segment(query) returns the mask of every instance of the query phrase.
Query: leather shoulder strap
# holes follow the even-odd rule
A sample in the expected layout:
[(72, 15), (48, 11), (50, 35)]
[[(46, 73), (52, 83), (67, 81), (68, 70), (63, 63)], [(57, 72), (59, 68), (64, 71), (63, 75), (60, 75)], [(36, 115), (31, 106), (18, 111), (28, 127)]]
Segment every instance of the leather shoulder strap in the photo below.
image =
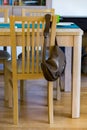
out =
[(50, 23), (51, 15), (50, 14), (46, 14), (45, 17), (46, 25), (45, 23), (44, 36), (44, 42), (43, 49), (42, 62), (45, 62), (46, 52), (46, 47), (48, 40), (47, 40), (49, 36)]
[(51, 15), (50, 14), (46, 14), (45, 17), (46, 23), (44, 32), (44, 36), (47, 37), (49, 34), (50, 25)]

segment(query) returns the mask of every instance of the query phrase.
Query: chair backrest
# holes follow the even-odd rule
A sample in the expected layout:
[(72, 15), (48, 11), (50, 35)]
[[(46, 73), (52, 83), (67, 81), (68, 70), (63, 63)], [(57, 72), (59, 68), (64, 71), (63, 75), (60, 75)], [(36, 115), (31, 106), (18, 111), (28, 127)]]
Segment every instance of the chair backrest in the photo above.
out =
[[(0, 8), (0, 14), (1, 18), (3, 18), (3, 22), (8, 22), (8, 8)], [(1, 23), (2, 21), (2, 20), (0, 21)]]
[[(55, 10), (53, 8), (47, 9), (32, 9), (26, 8), (22, 8), (22, 16), (44, 16), (45, 14), (49, 14), (54, 15), (55, 14)], [(25, 50), (26, 52), (26, 47)]]
[(42, 16), (48, 13), (49, 14), (54, 15), (55, 11), (53, 8), (49, 9), (29, 9), (23, 8), (22, 11), (22, 16)]
[[(10, 16), (10, 31), (12, 47), (12, 67), (14, 75), (17, 76), (18, 79), (24, 79), (29, 78), (31, 79), (36, 78), (41, 78), (41, 75), (43, 78), (43, 75), (41, 69), (42, 54), (44, 41), (44, 36), (45, 20), (45, 16), (35, 16), (37, 17), (29, 16), (31, 17), (25, 16)], [(51, 21), (52, 23), (50, 31), (50, 46), (55, 43), (56, 26), (56, 17), (57, 16), (53, 15)], [(22, 58), (20, 59), (18, 59), (18, 64), (17, 63), (17, 59), (16, 61), (17, 56), (17, 52), (16, 50), (18, 45), (22, 47)], [(20, 24), (20, 28), (17, 28), (17, 24), (15, 29), (15, 23), (17, 22), (21, 22)], [(27, 54), (25, 51), (25, 46), (27, 50)], [(19, 64), (20, 64), (19, 67), (16, 66)], [(16, 69), (18, 68), (18, 70)], [(18, 77), (17, 75), (18, 73)]]

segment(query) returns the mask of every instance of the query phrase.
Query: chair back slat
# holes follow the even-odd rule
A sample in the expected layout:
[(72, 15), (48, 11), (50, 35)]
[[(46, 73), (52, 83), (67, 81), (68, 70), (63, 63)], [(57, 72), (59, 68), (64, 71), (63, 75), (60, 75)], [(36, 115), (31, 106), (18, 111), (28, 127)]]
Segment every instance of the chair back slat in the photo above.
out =
[[(29, 75), (29, 74), (33, 76), (42, 73), (41, 68), (42, 55), (44, 40), (44, 35), (45, 21), (45, 17), (43, 16), (35, 16), (37, 17), (29, 16), (31, 17), (24, 16), (26, 17), (20, 16), (21, 17), (17, 16), (11, 16), (10, 19), (10, 26), (11, 32), (10, 30), (11, 35), (12, 49), (12, 67), (13, 67), (12, 69), (16, 71), (14, 72), (13, 72), (16, 77), (18, 75), (16, 74), (26, 75), (24, 74)], [(21, 38), (22, 43), (20, 43), (20, 45), (22, 48), (22, 58), (17, 60), (17, 47), (19, 44), (16, 37), (17, 37), (17, 34), (19, 34)], [(22, 28), (18, 29), (20, 28), (15, 28), (15, 22), (21, 22), (22, 26)], [(56, 23), (55, 21), (54, 29), (53, 27), (54, 31), (53, 32), (51, 31), (50, 33), (55, 33), (55, 27)], [(51, 34), (51, 38), (52, 37), (55, 35)], [(56, 16), (53, 16), (53, 20), (55, 17)], [(25, 51), (25, 47), (26, 49), (28, 51)], [(18, 68), (17, 66), (18, 64)]]
[(34, 38), (35, 34), (34, 23), (33, 21), (32, 24), (32, 37), (31, 42), (32, 40), (32, 46), (31, 50), (32, 54), (31, 52), (32, 59), (31, 63), (32, 61), (32, 67), (31, 65), (32, 69), (31, 67), (32, 70), (32, 74), (34, 71), (34, 60), (35, 62), (34, 58), (35, 60), (34, 53), (34, 49), (35, 45), (34, 47), (35, 41), (34, 43), (35, 39), (35, 36)]
[(26, 65), (27, 73), (31, 72), (30, 71), (30, 63), (29, 65), (30, 61), (30, 52), (29, 54), (30, 50), (30, 27), (29, 29), (30, 23), (28, 22), (27, 35), (27, 40), (26, 47), (27, 45), (25, 52), (26, 50), (26, 53), (27, 57), (26, 55), (27, 61), (27, 67)]
[[(40, 38), (39, 31), (40, 27), (38, 25), (37, 29), (36, 40), (36, 47), (37, 45), (36, 50), (36, 72), (39, 72), (39, 45), (40, 47), (39, 42), (39, 38), (40, 40), (39, 36)], [(40, 24), (39, 22), (38, 24)]]
[(24, 26), (25, 24), (23, 20), (22, 25), (22, 73), (26, 72), (25, 71), (25, 30)]

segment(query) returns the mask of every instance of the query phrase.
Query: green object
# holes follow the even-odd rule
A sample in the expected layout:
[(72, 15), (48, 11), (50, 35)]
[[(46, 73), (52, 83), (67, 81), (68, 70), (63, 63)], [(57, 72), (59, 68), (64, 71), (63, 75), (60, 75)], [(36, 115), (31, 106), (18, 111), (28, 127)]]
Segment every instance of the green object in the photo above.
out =
[(60, 19), (60, 15), (56, 15), (56, 22), (59, 23)]

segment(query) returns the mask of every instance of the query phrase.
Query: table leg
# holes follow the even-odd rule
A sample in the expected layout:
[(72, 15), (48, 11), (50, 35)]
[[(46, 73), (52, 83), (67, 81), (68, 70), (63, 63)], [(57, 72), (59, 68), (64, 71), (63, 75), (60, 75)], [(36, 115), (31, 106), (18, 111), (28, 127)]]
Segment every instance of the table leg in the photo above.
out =
[(81, 79), (81, 51), (82, 43), (81, 45), (82, 41), (82, 36), (74, 36), (74, 43), (73, 47), (74, 45), (73, 50), (73, 79), (72, 94), (72, 118), (79, 118), (80, 116), (80, 93)]
[(72, 47), (65, 47), (65, 51), (66, 59), (66, 63), (65, 76), (65, 92), (71, 92), (71, 70), (72, 56)]

